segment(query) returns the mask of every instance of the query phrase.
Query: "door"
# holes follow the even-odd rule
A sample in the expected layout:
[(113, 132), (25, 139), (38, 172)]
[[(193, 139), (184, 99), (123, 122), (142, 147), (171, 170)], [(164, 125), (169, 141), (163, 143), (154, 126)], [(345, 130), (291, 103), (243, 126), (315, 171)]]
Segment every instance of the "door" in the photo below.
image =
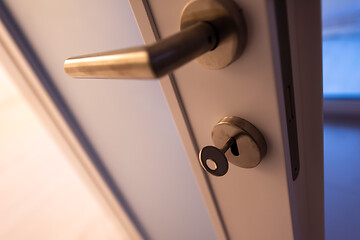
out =
[[(236, 4), (242, 9), (247, 29), (247, 41), (244, 51), (238, 60), (221, 70), (208, 70), (193, 61), (159, 80), (162, 91), (158, 88), (158, 82), (142, 80), (74, 80), (66, 77), (59, 67), (59, 60), (70, 56), (115, 49), (118, 41), (123, 42), (121, 47), (141, 44), (141, 39), (134, 21), (135, 17), (145, 43), (151, 43), (179, 31), (179, 18), (187, 0), (165, 1), (161, 0), (129, 1), (134, 15), (129, 10), (129, 4), (112, 0), (106, 3), (95, 1), (87, 2), (87, 10), (82, 10), (85, 3), (60, 2), (56, 4), (39, 1), (30, 3), (39, 7), (19, 8), (20, 1), (7, 1), (7, 6), (14, 15), (52, 79), (46, 80), (53, 83), (59, 94), (69, 108), (67, 112), (76, 119), (76, 126), (99, 170), (104, 176), (144, 238), (167, 239), (323, 239), (323, 176), (322, 121), (321, 38), (320, 1), (259, 1), (237, 0)], [(214, 125), (225, 116), (237, 116), (250, 122), (262, 133), (267, 144), (267, 153), (256, 168), (246, 169), (230, 164), (228, 173), (221, 177), (213, 176), (204, 171), (199, 163), (198, 154), (202, 147), (212, 145), (211, 132)], [(50, 34), (44, 31), (43, 19), (53, 21)], [(117, 24), (125, 23), (127, 33), (117, 31)], [(51, 41), (58, 43), (58, 48), (65, 50), (60, 53)], [(124, 34), (133, 34), (133, 38), (125, 40)], [(65, 33), (64, 38), (59, 40), (60, 33)]]
[[(172, 76), (159, 80), (168, 101), (194, 171), (207, 203), (208, 210), (216, 226), (223, 225), (223, 231), (218, 230), (219, 236), (232, 239), (293, 239), (323, 239), (323, 186), (322, 125), (321, 46), (320, 3), (315, 1), (236, 1), (244, 13), (248, 34), (248, 38), (244, 52), (238, 60), (226, 68), (217, 71), (205, 69), (195, 63), (189, 64), (175, 71)], [(231, 165), (227, 174), (220, 178), (204, 174), (198, 163), (197, 154), (202, 147), (212, 144), (211, 137), (211, 129), (223, 116), (238, 116), (246, 119), (259, 128), (268, 143), (268, 153), (259, 166), (253, 169), (244, 169)], [(178, 30), (180, 13), (188, 1), (174, 1), (165, 8), (163, 1), (149, 0), (144, 6), (136, 1), (130, 1), (145, 41), (154, 41), (154, 35), (159, 37), (168, 36)], [(151, 23), (153, 33), (147, 33)]]

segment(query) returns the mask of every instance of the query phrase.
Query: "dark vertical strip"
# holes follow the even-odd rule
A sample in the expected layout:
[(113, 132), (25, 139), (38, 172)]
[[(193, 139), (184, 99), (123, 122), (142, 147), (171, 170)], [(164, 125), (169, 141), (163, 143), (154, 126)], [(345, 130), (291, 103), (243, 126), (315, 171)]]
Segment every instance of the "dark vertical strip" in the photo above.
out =
[(296, 180), (300, 170), (299, 155), (297, 128), (295, 105), (294, 90), (293, 83), (292, 64), (291, 59), (290, 40), (288, 22), (286, 2), (285, 0), (274, 0), (275, 12), (276, 19), (277, 33), (279, 43), (281, 70), (283, 85), (283, 92), (285, 105), (286, 109), (287, 123), (288, 139), (291, 159), (292, 179)]
[(148, 239), (148, 236), (138, 220), (137, 219), (112, 178), (103, 163), (79, 125), (54, 84), (50, 76), (44, 67), (30, 44), (7, 7), (3, 1), (0, 1), (0, 18), (7, 29), (37, 76), (41, 83), (48, 93), (75, 135), (87, 153), (102, 177), (126, 212), (143, 238)]
[[(169, 77), (177, 99), (188, 131), (195, 151), (199, 152), (200, 150), (195, 138), (189, 119), (184, 105), (182, 99), (180, 92), (176, 83), (174, 75), (170, 72)], [(203, 170), (203, 173), (210, 191), (211, 197), (213, 198), (215, 207), (217, 212), (223, 229), (226, 237), (226, 239), (230, 239), (229, 234), (227, 229), (217, 200), (216, 195), (210, 181), (208, 174)], [(143, 0), (143, 3), (150, 23), (156, 40), (159, 41), (161, 38), (153, 16), (152, 13), (148, 0)]]

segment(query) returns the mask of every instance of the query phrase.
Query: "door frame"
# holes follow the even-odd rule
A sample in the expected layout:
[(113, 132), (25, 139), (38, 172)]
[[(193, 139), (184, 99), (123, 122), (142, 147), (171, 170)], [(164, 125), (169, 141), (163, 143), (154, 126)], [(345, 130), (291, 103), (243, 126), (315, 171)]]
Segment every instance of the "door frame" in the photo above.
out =
[[(200, 149), (196, 141), (184, 106), (177, 86), (175, 80), (174, 75), (171, 73), (159, 79), (160, 85), (168, 105), (184, 147), (184, 148), (189, 159), (198, 159), (198, 153)], [(215, 194), (211, 186), (208, 175), (202, 170), (198, 162), (192, 161), (188, 161), (191, 167), (197, 183), (200, 189), (201, 194), (209, 214), (216, 234), (217, 234), (218, 239), (229, 239), (229, 236), (226, 230), (226, 227), (216, 200)], [(162, 39), (156, 25), (156, 23), (153, 17), (149, 3), (147, 0), (137, 1), (139, 0), (129, 0), (130, 5), (135, 16), (135, 18), (141, 33), (145, 44), (149, 44)]]

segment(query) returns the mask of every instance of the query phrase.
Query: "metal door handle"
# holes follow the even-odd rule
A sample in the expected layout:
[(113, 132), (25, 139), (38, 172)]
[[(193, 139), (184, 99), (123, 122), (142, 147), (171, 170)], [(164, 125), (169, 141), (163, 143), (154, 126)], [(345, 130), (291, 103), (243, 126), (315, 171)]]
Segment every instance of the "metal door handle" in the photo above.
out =
[(244, 49), (246, 40), (246, 32), (244, 19), (241, 11), (235, 3), (230, 0), (193, 0), (187, 4), (183, 10), (181, 17), (181, 31), (167, 38), (150, 45), (126, 49), (68, 58), (65, 62), (64, 67), (67, 74), (75, 78), (113, 78), (117, 79), (122, 78), (135, 78), (150, 79), (157, 78), (169, 73), (188, 62), (196, 58), (200, 64), (209, 69), (220, 69), (225, 67), (234, 61), (240, 56)]

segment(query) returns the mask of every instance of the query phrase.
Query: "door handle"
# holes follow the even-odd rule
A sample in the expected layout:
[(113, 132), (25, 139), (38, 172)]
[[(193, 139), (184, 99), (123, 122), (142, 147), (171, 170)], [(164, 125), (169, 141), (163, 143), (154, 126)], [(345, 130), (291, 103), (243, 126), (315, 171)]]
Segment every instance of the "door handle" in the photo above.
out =
[(196, 58), (201, 65), (208, 69), (220, 69), (226, 67), (238, 58), (244, 50), (246, 41), (246, 28), (245, 23), (241, 9), (231, 0), (192, 0), (184, 8), (181, 15), (180, 27), (181, 31), (169, 37), (148, 46), (143, 46), (107, 52), (68, 58), (64, 64), (65, 72), (72, 77), (77, 78), (106, 78), (119, 79), (123, 78), (127, 79), (131, 78), (150, 79), (158, 78), (169, 73), (188, 62)]

